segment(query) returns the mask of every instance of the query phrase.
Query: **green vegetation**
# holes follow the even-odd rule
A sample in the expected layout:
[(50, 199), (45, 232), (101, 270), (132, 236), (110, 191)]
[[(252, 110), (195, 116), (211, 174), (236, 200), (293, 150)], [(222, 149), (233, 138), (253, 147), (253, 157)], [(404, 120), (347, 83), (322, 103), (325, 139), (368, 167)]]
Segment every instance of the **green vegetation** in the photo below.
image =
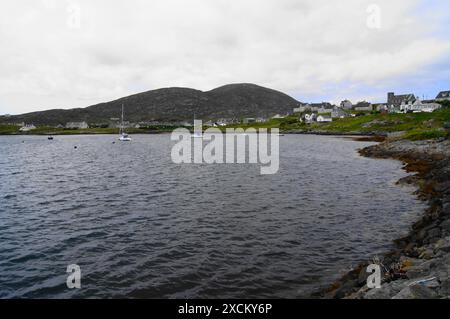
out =
[(20, 127), (19, 126), (7, 125), (1, 125), (0, 123), (0, 134), (18, 134), (20, 129)]
[(398, 132), (400, 137), (415, 140), (441, 138), (449, 138), (449, 134), (450, 112), (450, 108), (443, 108), (432, 113), (385, 114), (377, 112), (371, 112), (361, 113), (354, 117), (340, 119), (336, 119), (332, 122), (326, 123), (318, 123), (308, 124), (299, 122), (299, 118), (296, 116), (288, 117), (284, 119), (273, 119), (266, 123), (256, 123), (245, 125), (239, 124), (228, 127), (238, 127), (247, 128), (251, 127), (258, 128), (278, 128), (282, 131), (299, 131), (325, 133), (348, 134), (366, 134), (371, 133), (380, 135)]

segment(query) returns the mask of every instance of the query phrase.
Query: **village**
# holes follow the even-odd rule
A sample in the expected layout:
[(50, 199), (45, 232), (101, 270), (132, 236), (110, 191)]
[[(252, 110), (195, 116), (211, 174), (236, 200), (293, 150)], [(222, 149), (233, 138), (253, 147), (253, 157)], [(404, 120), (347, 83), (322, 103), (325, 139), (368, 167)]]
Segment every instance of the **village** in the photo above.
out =
[(413, 94), (396, 95), (393, 92), (387, 93), (387, 103), (372, 103), (364, 101), (359, 102), (355, 104), (348, 100), (344, 100), (338, 105), (333, 105), (328, 102), (308, 104), (303, 104), (293, 110), (293, 113), (299, 115), (299, 121), (305, 123), (321, 123), (332, 122), (333, 120), (362, 115), (373, 112), (388, 113), (406, 113), (433, 112), (443, 106), (436, 101), (450, 101), (450, 91), (443, 91), (438, 94), (434, 100), (422, 100)]

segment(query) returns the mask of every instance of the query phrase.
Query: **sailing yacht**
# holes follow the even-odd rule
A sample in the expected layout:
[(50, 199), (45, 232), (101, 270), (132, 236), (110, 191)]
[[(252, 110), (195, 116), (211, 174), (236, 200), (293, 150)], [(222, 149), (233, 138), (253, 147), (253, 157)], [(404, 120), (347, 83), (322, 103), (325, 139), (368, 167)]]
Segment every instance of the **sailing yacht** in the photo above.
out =
[(119, 141), (131, 141), (131, 139), (128, 134), (124, 131), (124, 106), (122, 103), (121, 125), (120, 123), (120, 126)]

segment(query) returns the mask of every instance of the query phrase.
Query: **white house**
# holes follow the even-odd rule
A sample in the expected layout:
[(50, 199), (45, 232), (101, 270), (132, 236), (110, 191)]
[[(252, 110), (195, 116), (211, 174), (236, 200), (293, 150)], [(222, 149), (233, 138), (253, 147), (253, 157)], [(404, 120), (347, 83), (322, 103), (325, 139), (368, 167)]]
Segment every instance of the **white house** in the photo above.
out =
[(304, 117), (306, 123), (311, 123), (317, 120), (317, 115), (314, 113), (310, 114), (305, 114)]
[(331, 117), (329, 116), (319, 115), (317, 118), (317, 122), (323, 123), (327, 122), (331, 122), (333, 121)]
[(406, 103), (402, 103), (399, 109), (403, 112), (412, 112), (416, 113), (421, 112), (432, 112), (442, 107), (441, 106), (441, 105), (437, 103), (426, 103), (422, 102), (419, 98), (413, 103), (410, 102)]
[(32, 130), (37, 129), (35, 128), (37, 127), (32, 124), (28, 124), (23, 126), (18, 130), (21, 132), (28, 132)]

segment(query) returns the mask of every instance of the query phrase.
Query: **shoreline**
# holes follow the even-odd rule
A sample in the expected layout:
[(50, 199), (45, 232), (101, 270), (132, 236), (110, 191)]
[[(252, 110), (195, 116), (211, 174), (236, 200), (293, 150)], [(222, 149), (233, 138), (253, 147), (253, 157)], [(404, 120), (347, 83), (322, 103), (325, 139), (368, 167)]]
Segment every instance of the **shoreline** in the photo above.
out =
[(450, 298), (450, 140), (444, 140), (413, 141), (403, 140), (391, 141), (387, 140), (383, 143), (367, 147), (359, 151), (362, 156), (381, 159), (393, 159), (400, 160), (404, 165), (403, 169), (414, 174), (401, 179), (396, 183), (412, 185), (417, 187), (416, 195), (422, 200), (427, 202), (428, 206), (421, 218), (413, 224), (407, 236), (394, 240), (395, 249), (385, 254), (376, 262), (382, 266), (382, 288), (369, 290), (366, 284), (368, 274), (365, 269), (371, 262), (364, 262), (325, 289), (313, 294), (312, 298), (341, 299), (422, 299)]
[[(306, 135), (329, 136), (339, 136), (352, 138), (361, 138), (356, 141), (383, 141), (387, 138), (387, 134), (383, 132), (338, 132), (316, 131), (304, 131), (290, 130), (286, 131), (280, 130), (279, 134), (290, 135)], [(65, 136), (88, 135), (119, 135), (119, 132), (94, 132), (90, 131), (70, 132), (66, 133), (62, 131), (62, 132), (17, 133), (0, 133), (0, 136)], [(167, 131), (160, 131), (154, 130), (156, 131), (132, 132), (128, 133), (131, 135), (148, 135), (169, 134), (173, 132), (169, 130)]]

